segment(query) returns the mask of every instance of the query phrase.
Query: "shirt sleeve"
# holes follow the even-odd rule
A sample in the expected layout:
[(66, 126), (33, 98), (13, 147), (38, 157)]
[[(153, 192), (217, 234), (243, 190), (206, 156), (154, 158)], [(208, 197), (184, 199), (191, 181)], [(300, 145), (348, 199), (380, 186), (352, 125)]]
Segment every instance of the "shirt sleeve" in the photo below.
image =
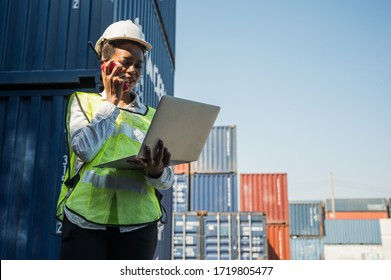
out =
[(113, 104), (107, 101), (103, 102), (102, 105), (92, 118), (90, 122), (87, 120), (75, 97), (71, 105), (70, 125), (71, 147), (78, 158), (85, 162), (90, 162), (97, 154), (105, 142), (110, 136), (114, 130), (115, 121), (119, 114), (119, 109)]
[(174, 182), (174, 173), (172, 168), (170, 167), (166, 167), (163, 172), (161, 176), (158, 178), (151, 178), (147, 176), (145, 176), (145, 177), (147, 184), (152, 186), (158, 190), (166, 190), (172, 187), (172, 186)]

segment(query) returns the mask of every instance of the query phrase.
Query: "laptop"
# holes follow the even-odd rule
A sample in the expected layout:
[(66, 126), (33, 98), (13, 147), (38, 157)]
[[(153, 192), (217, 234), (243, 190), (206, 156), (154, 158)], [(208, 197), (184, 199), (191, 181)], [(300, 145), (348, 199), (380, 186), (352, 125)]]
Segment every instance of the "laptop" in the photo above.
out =
[(212, 105), (189, 100), (166, 95), (161, 98), (150, 126), (147, 132), (138, 154), (129, 156), (121, 159), (97, 165), (96, 167), (121, 168), (133, 169), (141, 167), (132, 161), (137, 157), (145, 159), (145, 145), (150, 146), (154, 156), (159, 139), (163, 140), (165, 146), (171, 154), (171, 165), (175, 165), (192, 162), (198, 160), (220, 110), (220, 107)]

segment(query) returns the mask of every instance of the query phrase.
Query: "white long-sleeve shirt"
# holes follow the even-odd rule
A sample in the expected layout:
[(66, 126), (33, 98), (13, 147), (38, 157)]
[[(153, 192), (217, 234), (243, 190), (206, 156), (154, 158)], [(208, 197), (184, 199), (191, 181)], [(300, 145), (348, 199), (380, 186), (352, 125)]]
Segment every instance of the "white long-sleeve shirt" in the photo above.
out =
[[(74, 98), (71, 104), (70, 111), (70, 128), (71, 148), (78, 158), (77, 168), (80, 168), (83, 162), (90, 162), (97, 154), (105, 142), (114, 131), (114, 124), (120, 112), (119, 106), (116, 106), (108, 101), (104, 101), (99, 109), (95, 114), (91, 120), (88, 120), (84, 114), (76, 98)], [(173, 185), (174, 177), (173, 171), (171, 167), (166, 167), (159, 178), (152, 178), (145, 176), (148, 185), (152, 186), (159, 190), (167, 190)], [(92, 229), (104, 229), (107, 227), (94, 224), (87, 221), (70, 211), (65, 206), (65, 213), (68, 219), (73, 223), (83, 228)], [(121, 108), (132, 112), (142, 114), (146, 113), (148, 107), (141, 103), (137, 94), (132, 93), (134, 99), (129, 105)], [(120, 227), (121, 232), (129, 231), (142, 227), (140, 226), (131, 226), (127, 227)], [(104, 90), (101, 94), (103, 100), (106, 100), (106, 94)]]

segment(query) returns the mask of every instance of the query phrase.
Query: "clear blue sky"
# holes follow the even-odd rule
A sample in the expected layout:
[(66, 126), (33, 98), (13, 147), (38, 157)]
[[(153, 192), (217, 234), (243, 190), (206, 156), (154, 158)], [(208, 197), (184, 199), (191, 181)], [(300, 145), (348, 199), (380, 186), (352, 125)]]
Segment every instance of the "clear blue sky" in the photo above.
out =
[(288, 173), (289, 200), (309, 200), (330, 198), (330, 172), (334, 175), (335, 198), (391, 198), (391, 1), (369, 0), (365, 1), (355, 0), (292, 1), (288, 0), (177, 0), (175, 96), (222, 106), (216, 125), (237, 125), (238, 173)]

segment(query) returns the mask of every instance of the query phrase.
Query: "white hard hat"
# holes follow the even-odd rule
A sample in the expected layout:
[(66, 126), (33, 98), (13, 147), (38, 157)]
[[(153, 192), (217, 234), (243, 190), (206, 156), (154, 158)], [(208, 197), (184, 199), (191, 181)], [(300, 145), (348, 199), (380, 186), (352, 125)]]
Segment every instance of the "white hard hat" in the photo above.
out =
[(99, 55), (101, 55), (102, 47), (102, 43), (106, 40), (110, 41), (119, 40), (127, 40), (136, 42), (142, 45), (149, 51), (152, 49), (152, 45), (151, 45), (146, 41), (141, 29), (138, 25), (134, 24), (131, 20), (126, 20), (124, 21), (120, 21), (110, 24), (106, 29), (95, 45), (95, 49)]

